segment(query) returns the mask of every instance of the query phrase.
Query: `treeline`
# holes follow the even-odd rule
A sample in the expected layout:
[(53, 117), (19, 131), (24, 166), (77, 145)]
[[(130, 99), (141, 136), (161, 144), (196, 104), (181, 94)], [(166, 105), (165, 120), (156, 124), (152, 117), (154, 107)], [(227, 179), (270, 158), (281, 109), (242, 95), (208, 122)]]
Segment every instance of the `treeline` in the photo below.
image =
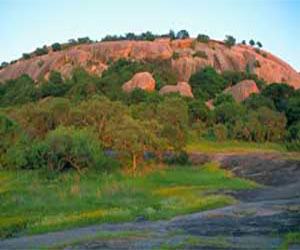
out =
[[(147, 157), (156, 161), (183, 161), (187, 159), (184, 149), (189, 137), (220, 141), (230, 139), (257, 142), (274, 142), (285, 143), (290, 150), (300, 149), (300, 92), (283, 83), (275, 83), (268, 86), (254, 75), (244, 72), (226, 72), (219, 74), (213, 68), (207, 67), (196, 73), (190, 79), (195, 99), (184, 98), (175, 94), (160, 96), (158, 92), (150, 93), (137, 89), (130, 94), (124, 93), (120, 87), (137, 72), (148, 71), (155, 76), (158, 91), (164, 85), (177, 82), (177, 77), (172, 71), (169, 63), (144, 63), (120, 60), (111, 64), (101, 77), (90, 75), (82, 69), (76, 69), (70, 79), (65, 79), (57, 72), (52, 72), (48, 81), (42, 81), (37, 86), (29, 76), (23, 76), (0, 85), (0, 137), (0, 164), (1, 168), (45, 169), (60, 171), (73, 167), (80, 172), (87, 168), (95, 168), (105, 171), (121, 165), (131, 166), (134, 173)], [(222, 93), (227, 87), (249, 78), (256, 81), (261, 90), (261, 94), (255, 94), (242, 103), (236, 103), (232, 96)], [(213, 99), (215, 110), (209, 110), (204, 102)], [(164, 157), (167, 151), (175, 152), (171, 159)], [(114, 157), (107, 157), (108, 151)]]
[[(124, 35), (107, 35), (101, 39), (102, 42), (109, 41), (122, 41), (126, 40), (133, 41), (153, 41), (156, 39), (164, 38), (168, 38), (172, 40), (181, 39), (186, 39), (190, 38), (190, 33), (186, 30), (181, 30), (177, 32), (170, 30), (169, 33), (163, 34), (162, 35), (154, 34), (150, 31), (144, 32), (140, 34), (136, 34), (132, 32), (130, 32)], [(30, 53), (22, 53), (22, 60), (27, 60), (31, 58), (36, 56), (40, 56), (48, 54), (51, 50), (55, 52), (56, 51), (60, 51), (71, 47), (77, 45), (84, 44), (88, 44), (98, 42), (98, 41), (90, 39), (89, 37), (82, 37), (75, 39), (69, 39), (67, 43), (60, 43), (56, 42), (49, 46), (45, 45), (36, 49), (36, 50)], [(227, 35), (224, 40), (225, 45), (229, 47), (236, 45), (236, 40), (232, 35)], [(210, 38), (207, 34), (199, 34), (196, 38), (198, 42), (202, 42), (205, 43), (209, 42)], [(256, 50), (259, 54), (262, 47), (262, 43), (258, 41), (256, 43), (252, 38), (249, 42), (249, 45), (253, 46), (257, 45)], [(0, 65), (0, 70), (10, 65), (14, 64), (19, 60), (14, 60), (9, 63), (7, 62), (2, 62)], [(248, 43), (244, 40), (240, 43), (245, 45)]]

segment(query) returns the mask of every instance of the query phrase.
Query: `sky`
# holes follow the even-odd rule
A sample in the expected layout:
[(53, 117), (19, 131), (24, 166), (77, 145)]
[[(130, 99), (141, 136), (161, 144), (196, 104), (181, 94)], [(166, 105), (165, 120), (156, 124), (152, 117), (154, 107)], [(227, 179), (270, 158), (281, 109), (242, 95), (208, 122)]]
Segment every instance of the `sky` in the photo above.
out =
[(300, 0), (0, 0), (0, 62), (13, 60), (21, 57), (22, 53), (30, 52), (46, 44), (50, 45), (55, 42), (65, 42), (72, 38), (89, 36), (92, 40), (99, 40), (107, 34), (124, 34), (130, 32), (140, 33), (148, 30), (157, 34), (168, 33), (170, 29), (177, 31), (183, 29), (188, 30), (193, 37), (202, 32), (215, 39), (223, 40), (226, 35), (232, 35), (239, 41), (253, 39), (262, 43), (265, 49), (284, 59), (298, 71), (300, 70)]

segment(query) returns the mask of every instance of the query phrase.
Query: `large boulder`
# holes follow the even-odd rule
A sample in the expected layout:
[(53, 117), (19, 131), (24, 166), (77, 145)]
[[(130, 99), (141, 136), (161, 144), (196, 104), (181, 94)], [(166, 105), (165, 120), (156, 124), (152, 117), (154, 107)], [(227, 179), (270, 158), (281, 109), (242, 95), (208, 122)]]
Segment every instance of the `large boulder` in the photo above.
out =
[(153, 92), (155, 89), (156, 84), (155, 80), (151, 74), (147, 72), (142, 72), (134, 75), (134, 77), (129, 81), (125, 83), (122, 87), (123, 91), (127, 92), (128, 93), (132, 92), (134, 89), (138, 88), (148, 92)]
[(228, 88), (223, 92), (228, 93), (232, 94), (232, 95), (237, 102), (241, 102), (247, 99), (251, 94), (255, 93), (259, 93), (259, 90), (254, 80), (245, 80), (243, 81), (242, 81), (232, 87)]
[(188, 83), (184, 82), (180, 82), (176, 85), (167, 85), (162, 88), (161, 89), (159, 92), (161, 95), (172, 93), (178, 93), (182, 96), (193, 98), (193, 95), (191, 87)]

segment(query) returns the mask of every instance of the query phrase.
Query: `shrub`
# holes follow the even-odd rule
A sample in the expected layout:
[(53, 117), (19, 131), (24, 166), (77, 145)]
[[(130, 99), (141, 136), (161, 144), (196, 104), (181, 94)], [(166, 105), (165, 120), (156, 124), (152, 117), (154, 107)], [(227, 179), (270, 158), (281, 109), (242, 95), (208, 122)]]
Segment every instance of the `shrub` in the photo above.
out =
[(256, 44), (259, 48), (262, 48), (263, 46), (261, 42), (257, 41)]
[(84, 44), (91, 43), (92, 42), (90, 38), (88, 37), (80, 37), (82, 38), (78, 38), (77, 41), (78, 44)]
[(199, 34), (197, 37), (197, 40), (198, 42), (207, 43), (209, 42), (210, 38), (208, 35), (203, 34)]
[(207, 121), (208, 117), (209, 110), (207, 106), (206, 106), (204, 102), (198, 99), (199, 100), (193, 100), (188, 103), (189, 117), (190, 122), (195, 123), (193, 122), (202, 121), (204, 122)]
[(190, 163), (188, 154), (184, 151), (181, 152), (177, 153), (174, 153), (169, 156), (170, 157), (165, 157), (165, 163), (169, 164), (170, 165), (179, 165), (184, 166), (192, 164)]
[(249, 42), (250, 45), (253, 46), (255, 45), (255, 42), (252, 38)]
[(216, 107), (226, 103), (232, 104), (236, 103), (236, 102), (232, 95), (230, 94), (225, 94), (221, 93), (223, 94), (218, 95), (213, 102), (214, 106)]
[(236, 44), (236, 40), (233, 36), (229, 35), (227, 35), (224, 41), (225, 45), (230, 48)]
[(275, 110), (275, 108), (274, 104), (272, 100), (260, 94), (252, 94), (251, 96), (244, 101), (244, 105), (250, 110), (256, 110), (260, 108), (261, 107), (267, 107), (270, 109)]
[(197, 57), (205, 59), (208, 59), (208, 57), (205, 51), (198, 51), (194, 53), (193, 56), (193, 57)]
[(27, 53), (23, 53), (22, 58), (25, 60), (27, 60), (31, 58), (31, 55)]
[(215, 69), (209, 66), (199, 71), (192, 75), (189, 81), (190, 84), (193, 90), (193, 93), (196, 98), (202, 98), (205, 100), (213, 99), (217, 94), (223, 91), (225, 87), (225, 83), (224, 79), (221, 75), (217, 73)]
[(227, 139), (228, 133), (226, 126), (222, 124), (218, 124), (214, 126), (213, 131), (215, 137), (217, 141), (223, 141)]
[(180, 54), (179, 53), (174, 51), (172, 57), (173, 60), (176, 60), (180, 58)]
[(46, 45), (41, 48), (37, 48), (35, 51), (35, 53), (38, 57), (39, 56), (43, 55), (48, 54), (48, 49)]
[(183, 30), (182, 30), (178, 32), (176, 36), (177, 39), (188, 39), (190, 36), (188, 32), (189, 31)]
[(51, 45), (53, 51), (60, 51), (62, 48), (60, 43), (55, 43)]
[(104, 155), (101, 146), (98, 141), (90, 130), (86, 128), (81, 130), (70, 128), (61, 127), (49, 133), (44, 140), (33, 143), (31, 147), (27, 147), (23, 152), (25, 160), (16, 167), (26, 169), (47, 169), (51, 171), (61, 171), (74, 168), (79, 172), (87, 168), (94, 168), (98, 170), (105, 171), (110, 170), (115, 164), (105, 156)]
[(34, 81), (27, 75), (23, 75), (18, 78), (17, 79), (8, 81), (4, 86), (2, 97), (0, 95), (0, 106), (6, 106), (13, 105), (22, 104), (36, 100), (37, 96), (37, 89), (36, 89)]
[(259, 61), (257, 59), (254, 64), (254, 67), (259, 68), (261, 67), (261, 65)]
[(245, 40), (244, 39), (241, 43), (241, 44), (246, 45), (247, 44)]

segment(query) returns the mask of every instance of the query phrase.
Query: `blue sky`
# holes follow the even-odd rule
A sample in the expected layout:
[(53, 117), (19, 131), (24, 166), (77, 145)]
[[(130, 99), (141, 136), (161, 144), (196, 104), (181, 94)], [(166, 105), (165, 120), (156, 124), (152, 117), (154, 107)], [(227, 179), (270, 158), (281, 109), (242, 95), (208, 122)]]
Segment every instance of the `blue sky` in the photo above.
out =
[(266, 49), (283, 58), (300, 72), (300, 0), (0, 0), (0, 61), (10, 61), (19, 57), (25, 52), (29, 52), (45, 44), (51, 44), (55, 42), (64, 42), (71, 38), (88, 36), (92, 39), (99, 40), (106, 34), (122, 34), (128, 32), (134, 32), (138, 33), (149, 30), (155, 33), (166, 33), (171, 29), (175, 30), (186, 29), (194, 36), (199, 33), (204, 33), (216, 39), (223, 39), (227, 33), (234, 36), (240, 41), (252, 39), (261, 41)]

